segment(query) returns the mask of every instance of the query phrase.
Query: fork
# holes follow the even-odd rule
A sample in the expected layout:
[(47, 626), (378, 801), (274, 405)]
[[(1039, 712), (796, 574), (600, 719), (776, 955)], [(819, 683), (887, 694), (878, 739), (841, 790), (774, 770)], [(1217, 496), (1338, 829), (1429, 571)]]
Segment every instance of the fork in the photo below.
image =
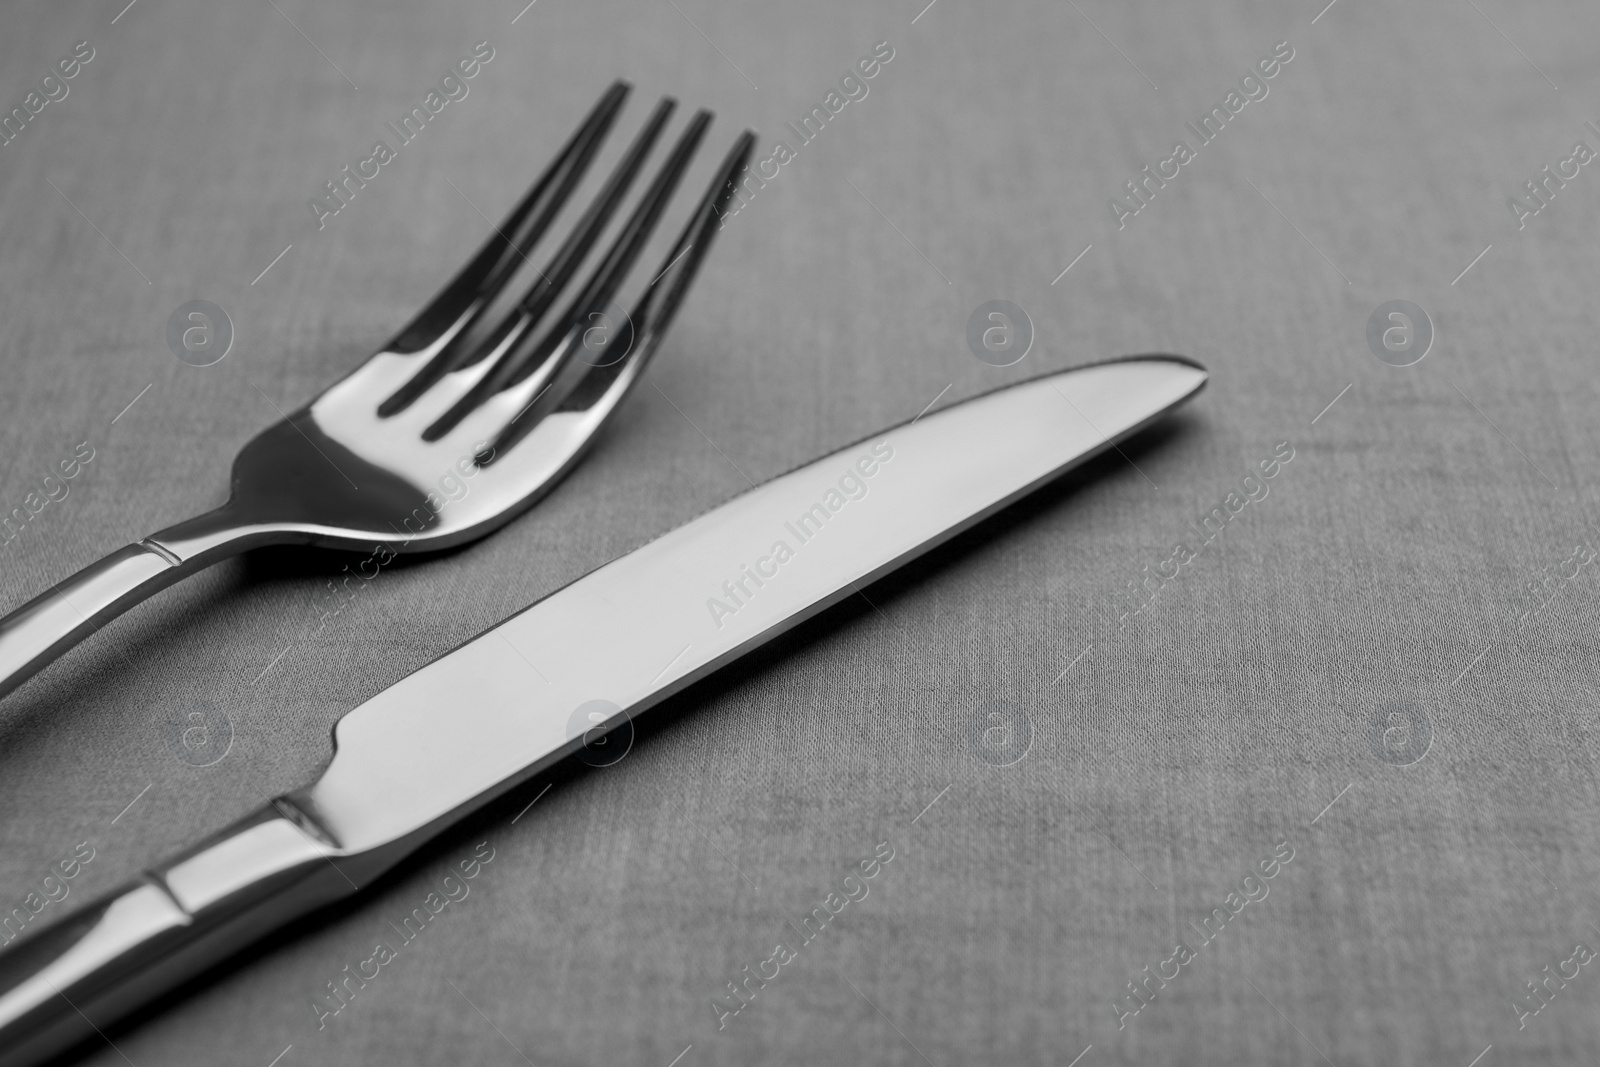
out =
[[(712, 118), (702, 109), (690, 120), (598, 263), (559, 313), (550, 313), (619, 208), (676, 105), (664, 96), (571, 231), (541, 269), (527, 257), (584, 176), (631, 88), (620, 80), (607, 90), (548, 167), (471, 260), (391, 341), (345, 378), (247, 443), (233, 460), (230, 497), (222, 506), (118, 549), (0, 619), (0, 697), (9, 692), (91, 631), (156, 592), (222, 559), (268, 544), (298, 544), (345, 551), (388, 545), (398, 554), (444, 549), (484, 537), (532, 505), (577, 462), (640, 375), (670, 324), (713, 241), (736, 174), (746, 165), (756, 135), (740, 134), (654, 277), (625, 314), (613, 302), (661, 217)], [(525, 262), (539, 275), (511, 310), (492, 326), (484, 317)]]

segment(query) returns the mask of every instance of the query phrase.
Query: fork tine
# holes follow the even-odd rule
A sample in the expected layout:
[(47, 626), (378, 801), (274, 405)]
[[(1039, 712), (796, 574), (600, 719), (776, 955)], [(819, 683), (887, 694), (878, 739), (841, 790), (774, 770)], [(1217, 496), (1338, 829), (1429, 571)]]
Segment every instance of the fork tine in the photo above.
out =
[(631, 318), (643, 327), (636, 326), (641, 353), (637, 361), (645, 362), (668, 328), (722, 225), (722, 210), (735, 193), (737, 176), (747, 165), (756, 143), (756, 132), (746, 129), (729, 151), (682, 233), (663, 261), (663, 266), (635, 305)]
[(437, 345), (438, 349), (423, 368), (378, 407), (379, 417), (387, 417), (405, 408), (450, 369), (453, 359), (450, 342), (463, 335), (486, 309), (526, 257), (520, 248), (537, 242), (580, 181), (605, 138), (631, 87), (620, 79), (609, 87), (555, 158), (471, 260), (418, 315), (394, 337), (385, 350), (406, 356)]
[[(611, 363), (590, 366), (571, 388), (560, 396), (543, 395), (526, 404), (503, 428), (486, 451), (475, 458), (481, 467), (506, 454), (552, 410), (587, 413), (584, 444), (593, 439), (595, 428), (608, 417), (637, 380), (673, 320), (721, 226), (722, 210), (734, 192), (736, 177), (747, 164), (756, 142), (755, 132), (747, 130), (735, 141), (657, 272), (635, 304), (631, 316), (634, 332), (633, 344), (625, 356)], [(569, 330), (569, 346), (577, 343), (588, 319), (578, 319)]]
[[(702, 110), (691, 120), (668, 159), (577, 298), (544, 336), (535, 341), (532, 327), (592, 246), (603, 224), (618, 205), (649, 144), (637, 145), (639, 154), (624, 161), (629, 170), (625, 181), (620, 181), (622, 166), (614, 177), (615, 191), (609, 185), (601, 197), (607, 201), (603, 215), (592, 225), (582, 225), (574, 236), (574, 253), (564, 264), (565, 275), (553, 285), (536, 283), (515, 326), (524, 332), (505, 346), (494, 368), (479, 380), (421, 434), (424, 440), (432, 442), (442, 437), (491, 396), (539, 371), (543, 374), (540, 384), (560, 370), (572, 353), (558, 348), (574, 321), (588, 322), (587, 312), (604, 307), (632, 265), (659, 218), (710, 122), (711, 114)], [(639, 140), (653, 142), (671, 102), (665, 99)], [(505, 332), (496, 335), (495, 341), (506, 341)]]
[(625, 197), (676, 105), (672, 97), (663, 97), (645, 126), (611, 176), (607, 184), (574, 228), (571, 234), (538, 280), (534, 282), (519, 305), (533, 319), (541, 318), (574, 274)]
[[(495, 380), (504, 353), (526, 347), (527, 339), (581, 264), (627, 194), (677, 103), (664, 96), (560, 249), (534, 280), (512, 313), (503, 320), (473, 353), (451, 357), (447, 370), (456, 370), (493, 357), (497, 364), (486, 374), (477, 376), (470, 396), (489, 396), (496, 390), (482, 383)], [(438, 407), (453, 406), (463, 400), (463, 393), (439, 397)], [(466, 389), (464, 382), (454, 382), (453, 388)], [(435, 440), (424, 433), (424, 440)]]
[[(700, 110), (683, 134), (672, 156), (599, 267), (595, 271), (584, 291), (569, 307), (564, 322), (560, 322), (549, 332), (548, 347), (555, 349), (561, 338), (574, 332), (574, 328), (592, 321), (590, 315), (606, 306), (631, 269), (675, 191), (712, 118), (710, 111)], [(535, 367), (526, 364), (514, 373), (511, 380), (514, 384), (526, 379)], [(575, 350), (568, 345), (567, 354)]]

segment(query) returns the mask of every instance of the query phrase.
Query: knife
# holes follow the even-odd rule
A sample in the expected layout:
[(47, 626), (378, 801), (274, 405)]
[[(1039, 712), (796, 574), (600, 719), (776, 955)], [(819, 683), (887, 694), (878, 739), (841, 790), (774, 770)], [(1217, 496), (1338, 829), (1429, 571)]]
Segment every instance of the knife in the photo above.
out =
[(1208, 374), (1197, 364), (1178, 356), (1148, 355), (1087, 366), (1014, 384), (912, 420), (773, 479), (569, 584), (380, 692), (344, 716), (334, 728), (335, 754), (314, 784), (286, 794), (126, 886), (0, 955), (0, 1067), (30, 1065), (65, 1050), (288, 922), (360, 891), (446, 827), (660, 702), (1154, 422), (1202, 389)]

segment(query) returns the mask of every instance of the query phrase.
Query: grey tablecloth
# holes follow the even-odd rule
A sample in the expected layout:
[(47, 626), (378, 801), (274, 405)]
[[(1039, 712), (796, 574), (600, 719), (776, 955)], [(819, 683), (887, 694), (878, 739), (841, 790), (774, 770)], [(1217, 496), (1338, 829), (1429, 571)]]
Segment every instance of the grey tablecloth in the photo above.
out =
[[(62, 915), (318, 770), (341, 712), (515, 609), (767, 476), (924, 409), (1044, 370), (1136, 351), (1182, 351), (1213, 370), (1208, 392), (1169, 428), (954, 546), (673, 708), (618, 766), (537, 783), (437, 845), (354, 909), (298, 933), (89, 1053), (101, 1064), (516, 1063), (1324, 1063), (1595, 1062), (1600, 981), (1575, 946), (1600, 946), (1594, 544), (1596, 174), (1572, 154), (1599, 115), (1593, 7), (1571, 2), (1078, 4), (594, 2), (350, 3), (34, 2), (0, 14), (0, 104), (19, 107), (80, 40), (94, 52), (0, 153), (0, 509), (19, 507), (82, 442), (94, 457), (0, 554), (0, 600), (13, 605), (116, 546), (220, 501), (234, 449), (363, 359), (464, 259), (610, 78), (638, 85), (627, 128), (658, 93), (718, 112), (707, 160), (747, 124), (794, 153), (729, 224), (656, 365), (587, 462), (539, 507), (484, 543), (424, 565), (391, 568), (318, 631), (325, 580), (345, 561), (272, 556), (217, 568), (120, 618), (0, 705), (0, 907), (15, 908), (82, 842), (94, 854), (41, 919)], [(433, 122), (320, 230), (308, 204), (482, 40), (494, 56)], [(334, 1016), (314, 1006), (484, 841), (492, 854), (469, 888)], [(170, 312), (192, 298), (222, 305), (237, 332), (227, 359), (204, 369), (174, 359), (164, 335)], [(964, 337), (972, 309), (993, 298), (1022, 305), (1036, 334), (1027, 358), (1005, 370), (978, 361)], [(1368, 317), (1392, 299), (1421, 306), (1435, 334), (1422, 362), (1392, 367), (1368, 345)], [(1275, 448), (1294, 455), (1191, 563), (1165, 562)], [(809, 143), (791, 131), (879, 41), (893, 55)], [(810, 942), (799, 924), (879, 845), (893, 856)], [(198, 767), (173, 738), (202, 721), (227, 755)]]

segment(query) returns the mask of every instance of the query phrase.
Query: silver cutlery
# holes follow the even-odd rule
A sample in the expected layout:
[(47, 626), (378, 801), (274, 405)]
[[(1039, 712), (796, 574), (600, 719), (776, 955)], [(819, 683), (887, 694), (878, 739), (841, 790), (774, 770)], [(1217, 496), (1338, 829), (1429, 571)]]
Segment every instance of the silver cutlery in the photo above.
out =
[(927, 414), (765, 483), (568, 585), (375, 695), (337, 722), (332, 760), (314, 783), (277, 799), (111, 895), (0, 955), (0, 1067), (27, 1066), (80, 1041), (293, 919), (355, 894), (443, 829), (674, 694), (1152, 423), (1203, 388), (1207, 372), (1179, 356), (1143, 356), (1047, 375)]
[[(108, 555), (0, 619), (0, 696), (10, 691), (88, 633), (162, 588), (225, 558), (271, 543), (366, 551), (383, 542), (402, 553), (443, 549), (485, 536), (536, 502), (579, 458), (634, 384), (677, 311), (718, 230), (720, 207), (755, 140), (748, 130), (737, 139), (671, 250), (628, 312), (618, 314), (615, 301), (712, 120), (704, 109), (694, 115), (590, 274), (562, 308), (555, 306), (628, 194), (676, 105), (664, 97), (564, 241), (541, 267), (529, 255), (575, 190), (616, 118), (630, 87), (618, 81), (603, 96), (549, 166), (476, 254), (430, 303), (384, 347), (325, 393), (247, 443), (234, 460), (229, 501), (209, 513), (172, 526)], [(498, 324), (485, 317), (525, 262), (538, 276)]]

